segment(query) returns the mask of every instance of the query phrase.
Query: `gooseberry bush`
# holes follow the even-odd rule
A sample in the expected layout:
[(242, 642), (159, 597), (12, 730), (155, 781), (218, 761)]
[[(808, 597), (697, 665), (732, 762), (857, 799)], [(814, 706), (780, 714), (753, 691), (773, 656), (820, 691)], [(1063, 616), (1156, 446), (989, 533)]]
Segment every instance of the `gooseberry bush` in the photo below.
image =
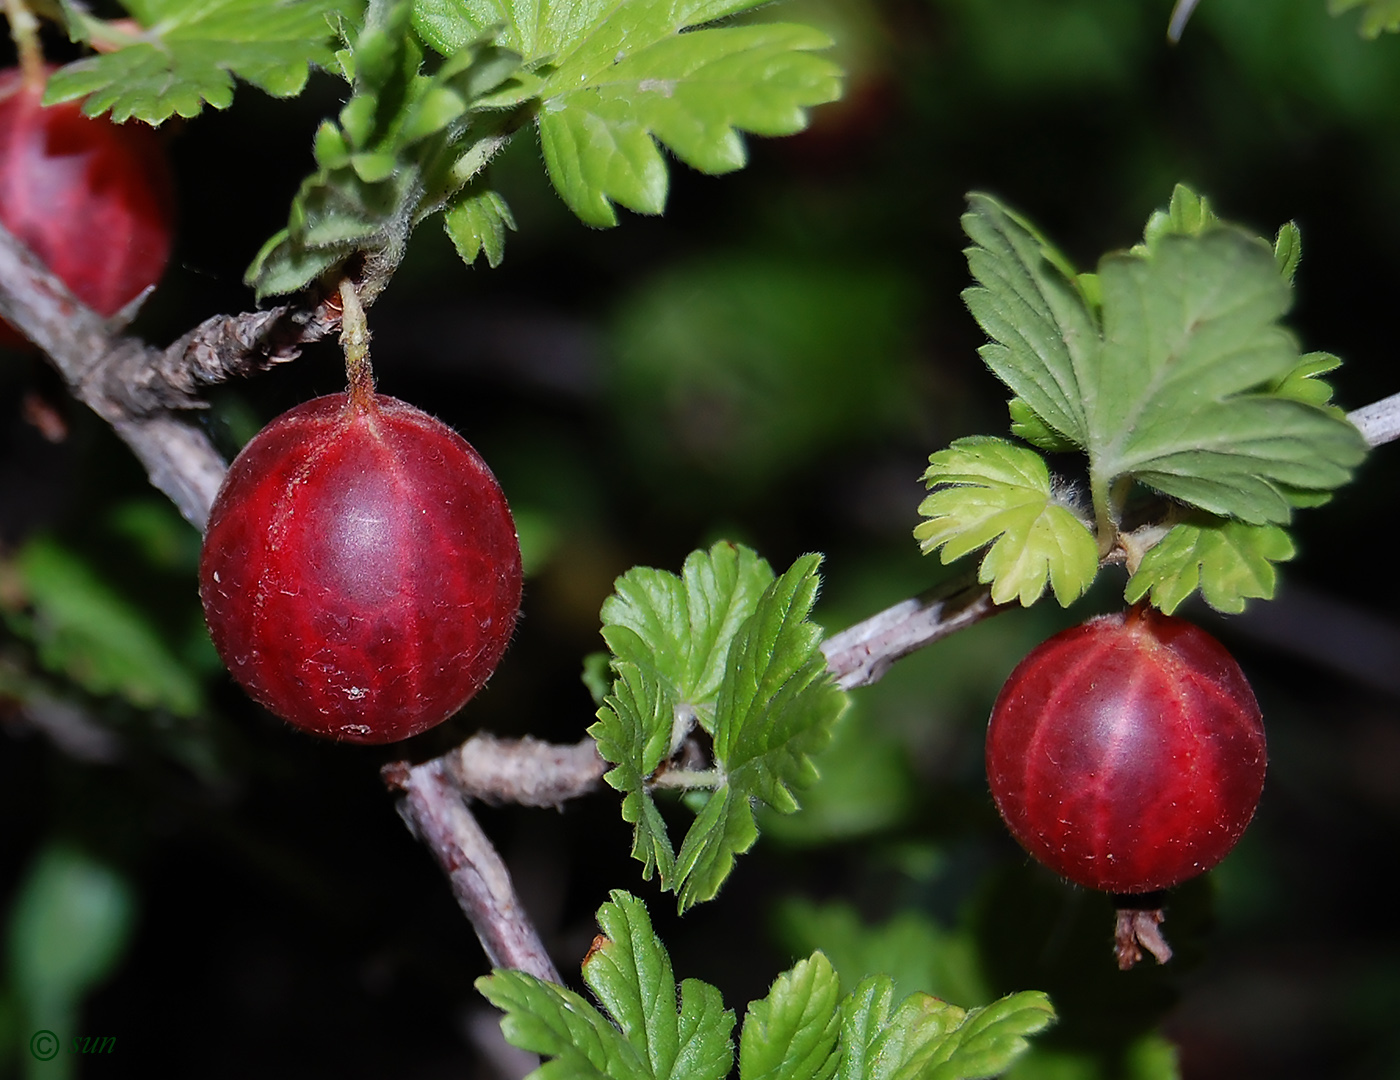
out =
[[(913, 128), (862, 22), (809, 6), (760, 8), (752, 0), (132, 0), (121, 7), (6, 0), (20, 69), (0, 75), (0, 313), (120, 439), (166, 498), (202, 535), (194, 551), (168, 505), (120, 503), (101, 528), (163, 560), (166, 586), (121, 555), (93, 559), (51, 527), (0, 521), (0, 703), (84, 766), (236, 788), (254, 744), (277, 761), (373, 763), (484, 946), (492, 970), (474, 988), (499, 1011), (499, 1030), (528, 1064), (473, 1028), (475, 1043), (515, 1080), (913, 1080), (985, 1077), (1119, 1077), (1182, 1075), (1174, 1046), (1156, 1031), (1172, 969), (1200, 961), (1208, 884), (1269, 796), (1269, 697), (1201, 621), (1265, 609), (1310, 517), (1324, 519), (1370, 449), (1400, 435), (1387, 403), (1348, 414), (1333, 401), (1339, 357), (1306, 349), (1288, 319), (1298, 297), (1304, 230), (1291, 220), (1265, 235), (1221, 215), (1203, 189), (1167, 180), (1145, 222), (1085, 270), (1007, 198), (974, 190), (962, 204), (962, 240), (899, 200), (899, 228), (955, 250), (960, 242), (971, 283), (960, 293), (982, 364), (966, 377), (999, 384), (1005, 410), (933, 425), (909, 422), (913, 380), (892, 360), (921, 304), (901, 277), (839, 265), (860, 246), (824, 218), (884, 124)], [(509, 272), (508, 249), (544, 279), (531, 222), (543, 236), (582, 224), (576, 244), (675, 236), (619, 214), (662, 216), (669, 202), (723, 201), (700, 177), (777, 163), (784, 193), (737, 228), (809, 254), (780, 260), (761, 251), (674, 271), (643, 248), (609, 248), (641, 284), (613, 324), (611, 381), (579, 391), (607, 401), (573, 451), (511, 395), (473, 413), (450, 396), (379, 392), (368, 346), (410, 326), (441, 365), (471, 353), (489, 320), (456, 334), (398, 299), (453, 281), (445, 309)], [(184, 316), (162, 286), (174, 201), (163, 157), (254, 95), (260, 110), (301, 110), (307, 142), (269, 235), (219, 240), (239, 250), (248, 313)], [(0, 1054), (30, 1029), (76, 1032), (83, 1003), (121, 956), (134, 903), (119, 861), (64, 838), (37, 856), (11, 913), (9, 987), (0, 995)], [(819, 611), (822, 586), (841, 595), (842, 554), (758, 512), (809, 465), (820, 462), (824, 503), (842, 460), (873, 444), (917, 441), (926, 491), (900, 489), (897, 516), (914, 588), (928, 591), (884, 610)], [(971, 800), (958, 810), (983, 839), (960, 844), (916, 818), (953, 812), (956, 786), (939, 766), (916, 798), (907, 759), (958, 754), (876, 718), (891, 665), (914, 653), (955, 670), (961, 631), (1008, 624)], [(574, 808), (605, 791), (620, 803), (555, 862), (596, 870), (584, 938), (541, 931), (471, 806), (503, 803)], [(555, 678), (534, 596), (582, 592), (604, 649), (551, 646), (583, 674), (564, 721), (520, 707)], [(771, 918), (790, 958), (739, 983), (760, 986), (740, 1022), (714, 974), (721, 938), (758, 938)], [(339, 334), (338, 357), (260, 430), (245, 397), (293, 370), (267, 372)], [(260, 149), (221, 142), (221, 210), (259, 184)], [(839, 895), (836, 866), (852, 859), (866, 909), (889, 914), (889, 882), (914, 900), (882, 925), (868, 925)], [(558, 348), (529, 319), (506, 320), (510, 371)], [(56, 134), (96, 131), (129, 162), (85, 169)], [(68, 423), (34, 375), (23, 391), (28, 422), (63, 439)], [(596, 471), (621, 474), (627, 495), (597, 495), (579, 465), (598, 440), (622, 448)], [(588, 540), (608, 499), (628, 499), (599, 580)], [(185, 603), (198, 592), (199, 629), (144, 615), (175, 587)], [(745, 882), (787, 874), (820, 899), (756, 900)], [(1393, 3), (1335, 3), (1360, 8), (1362, 34), (1400, 30)], [(663, 940), (718, 907), (707, 945), (672, 952)], [(879, 229), (881, 201), (863, 195), (843, 205), (862, 231)], [(661, 520), (667, 558), (633, 560)], [(561, 275), (574, 291), (612, 272), (571, 267)], [(920, 732), (940, 725), (928, 690), (918, 704)], [(1055, 13), (1025, 15), (1042, 50)], [(902, 190), (934, 183), (899, 157)], [(392, 344), (377, 351), (381, 381), (396, 380)], [(1042, 873), (991, 828), (997, 815)], [(103, 581), (112, 558), (131, 576), (123, 587)], [(267, 724), (228, 683), (288, 724)]]

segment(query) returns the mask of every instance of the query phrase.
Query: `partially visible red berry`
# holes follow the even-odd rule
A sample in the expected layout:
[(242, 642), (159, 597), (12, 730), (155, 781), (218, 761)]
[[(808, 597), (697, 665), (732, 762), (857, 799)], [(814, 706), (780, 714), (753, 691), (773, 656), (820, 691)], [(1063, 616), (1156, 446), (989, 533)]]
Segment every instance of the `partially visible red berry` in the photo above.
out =
[(1027, 851), (1058, 874), (1087, 887), (1118, 894), (1144, 894), (1172, 886), (1214, 867), (1233, 847), (1254, 815), (1264, 781), (1266, 758), (1264, 730), (1257, 700), (1237, 663), (1217, 640), (1192, 624), (1145, 606), (1101, 617), (1057, 634), (1033, 650), (1012, 673), (995, 704), (987, 734), (986, 767), (993, 798), (1010, 831)]
[(214, 644), (234, 677), (258, 702), (297, 727), (320, 736), (363, 743), (386, 743), (410, 737), (445, 721), (481, 688), (498, 663), (512, 636), (521, 596), (520, 549), (510, 511), (498, 483), (475, 449), (446, 425), (400, 400), (367, 392), (319, 397), (272, 420), (237, 456), (213, 505), (200, 564), (200, 592)]
[[(42, 107), (42, 87), (26, 84), (17, 68), (0, 72), (0, 223), (46, 263), (80, 300), (104, 316), (111, 316), (160, 279), (171, 253), (173, 226), (173, 183), (161, 140), (152, 128), (136, 121), (118, 125), (106, 119), (84, 117), (77, 102)], [(0, 321), (0, 344), (20, 344), (23, 339)]]

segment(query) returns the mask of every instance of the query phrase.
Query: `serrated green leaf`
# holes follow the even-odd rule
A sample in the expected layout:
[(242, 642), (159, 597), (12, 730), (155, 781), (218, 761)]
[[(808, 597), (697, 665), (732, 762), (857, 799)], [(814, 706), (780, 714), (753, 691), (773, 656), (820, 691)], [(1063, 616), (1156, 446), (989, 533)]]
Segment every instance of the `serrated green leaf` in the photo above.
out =
[(641, 213), (660, 213), (667, 197), (667, 169), (656, 141), (692, 167), (717, 174), (741, 167), (746, 159), (740, 131), (764, 135), (788, 135), (806, 126), (805, 110), (839, 96), (839, 68), (811, 52), (831, 46), (828, 37), (807, 27), (772, 25), (694, 29), (757, 5), (754, 0), (712, 0), (698, 3), (669, 0), (600, 0), (529, 8), (498, 0), (415, 0), (414, 25), (423, 39), (445, 56), (488, 33), (498, 45), (519, 53), (540, 74), (528, 80), (528, 96), (541, 98), (539, 130), (549, 176), (566, 204), (586, 223), (605, 227), (616, 223), (615, 203)]
[(547, 1065), (529, 1075), (537, 1080), (652, 1080), (639, 1053), (607, 1018), (577, 993), (522, 972), (497, 969), (492, 975), (479, 978), (475, 985), (487, 1000), (505, 1013), (500, 1025), (507, 1041), (515, 1047), (552, 1058)]
[(1018, 598), (1025, 607), (1040, 599), (1048, 579), (1058, 601), (1065, 606), (1084, 593), (1098, 571), (1098, 546), (1088, 527), (1055, 495), (1043, 457), (1032, 451), (995, 438), (973, 437), (955, 441), (949, 449), (933, 454), (923, 480), (933, 491), (918, 508), (926, 519), (913, 530), (925, 554), (940, 549), (944, 564), (991, 544), (979, 571), (979, 580), (992, 586), (992, 599), (1001, 604)]
[(1036, 232), (985, 196), (972, 195), (964, 226), (976, 244), (967, 255), (980, 286), (966, 292), (969, 307), (995, 343), (983, 348), (983, 358), (1044, 424), (1088, 451), (1092, 487), (1101, 521), (1113, 515), (1102, 503), (1117, 478), (1127, 476), (1215, 514), (1257, 523), (1288, 521), (1295, 489), (1323, 492), (1346, 481), (1366, 450), (1363, 442), (1343, 419), (1268, 389), (1300, 364), (1295, 341), (1277, 323), (1289, 306), (1289, 289), (1270, 244), (1219, 223), (1205, 200), (1179, 186), (1169, 212), (1153, 216), (1144, 243), (1131, 252), (1105, 256), (1096, 273), (1102, 313), (1075, 287), (1082, 279), (1065, 268)]
[(182, 717), (196, 714), (204, 705), (199, 681), (183, 666), (141, 614), (95, 575), (84, 561), (52, 539), (41, 537), (29, 541), (16, 555), (12, 568), (27, 601), (26, 609), (6, 614), (12, 629), (35, 645), (39, 661), (48, 670), (66, 676), (94, 695), (118, 694), (142, 708), (162, 708)]
[(92, 117), (109, 111), (118, 123), (133, 117), (157, 125), (173, 115), (194, 116), (207, 104), (224, 109), (232, 100), (234, 75), (279, 98), (299, 94), (305, 84), (310, 64), (329, 68), (334, 62), (331, 17), (358, 17), (359, 0), (184, 0), (166, 3), (130, 3), (126, 5), (145, 29), (134, 43), (110, 53), (88, 57), (60, 69), (49, 80), (46, 103), (85, 98), (83, 111)]
[(682, 984), (678, 1014), (676, 985), (669, 956), (655, 933), (643, 903), (623, 891), (613, 890), (610, 901), (597, 911), (598, 923), (606, 942), (593, 950), (583, 967), (583, 978), (628, 1041), (637, 1048), (652, 1077), (682, 1080), (723, 1080), (733, 1064), (733, 1051), (730, 1036), (734, 1021), (714, 986), (690, 978)]
[(541, 90), (540, 138), (550, 179), (565, 202), (584, 222), (600, 227), (617, 224), (613, 202), (639, 213), (661, 213), (667, 195), (667, 172), (658, 141), (682, 161), (703, 172), (723, 173), (742, 167), (747, 159), (740, 131), (772, 136), (792, 134), (807, 126), (805, 109), (839, 97), (839, 68), (812, 52), (830, 47), (829, 37), (809, 27), (779, 24), (703, 29), (683, 34), (658, 19), (668, 14), (666, 0), (655, 0), (655, 23), (618, 15), (602, 24), (552, 73)]
[(313, 145), (313, 152), (319, 166), (326, 170), (345, 168), (349, 163), (350, 149), (345, 137), (339, 128), (329, 121), (324, 121), (317, 130)]
[(1272, 599), (1277, 582), (1273, 563), (1292, 559), (1296, 552), (1288, 533), (1274, 525), (1257, 526), (1198, 514), (1189, 521), (1174, 525), (1157, 544), (1147, 551), (1127, 585), (1125, 598), (1134, 603), (1150, 593), (1152, 604), (1169, 615), (1198, 588), (1210, 606), (1225, 613), (1241, 613), (1248, 598)]
[(1090, 379), (1091, 469), (1101, 477), (1132, 475), (1150, 486), (1219, 515), (1237, 517), (1253, 524), (1288, 521), (1292, 509), (1278, 485), (1325, 490), (1345, 482), (1366, 451), (1358, 432), (1344, 420), (1292, 400), (1255, 392), (1262, 386), (1289, 373), (1299, 362), (1295, 342), (1277, 323), (1290, 301), (1268, 245), (1233, 229), (1219, 228), (1198, 237), (1163, 237), (1152, 257), (1108, 256), (1099, 269), (1105, 297), (1105, 344), (1093, 360)]
[[(633, 857), (642, 862), (644, 880), (656, 870), (665, 886), (673, 874), (673, 851), (664, 822), (645, 784), (670, 752), (676, 699), (649, 663), (613, 660), (615, 680), (597, 715), (598, 721), (588, 729), (603, 759), (615, 765), (603, 778), (610, 786), (624, 793), (622, 819), (634, 825)], [(614, 633), (618, 639), (633, 632), (619, 626)], [(639, 656), (645, 651), (629, 644), (628, 651)]]
[(836, 1048), (841, 1029), (839, 982), (827, 958), (819, 950), (777, 978), (766, 997), (749, 1005), (740, 1039), (740, 1080), (830, 1080), (841, 1058)]
[(669, 956), (654, 932), (643, 904), (624, 892), (614, 891), (597, 914), (604, 938), (583, 965), (584, 978), (608, 1015), (571, 991), (519, 972), (498, 970), (475, 984), (485, 997), (505, 1012), (501, 1028), (511, 1045), (553, 1058), (530, 1076), (546, 1080), (723, 1080), (732, 1066), (733, 1013), (725, 1009), (717, 989), (696, 979), (687, 979), (680, 986), (679, 1004)]
[(1074, 268), (1029, 224), (986, 195), (969, 195), (969, 211), (961, 221), (974, 246), (964, 252), (977, 285), (964, 290), (962, 297), (977, 322), (994, 342), (978, 349), (984, 361), (1043, 422), (1075, 445), (1086, 446), (1088, 432), (1079, 373), (1096, 347), (1100, 332), (1097, 319), (1081, 289)]
[[(634, 568), (616, 581), (614, 591), (602, 607), (603, 636), (618, 657), (649, 663), (670, 687), (675, 699), (695, 709), (707, 730), (713, 730), (713, 711), (731, 647), (742, 624), (752, 615), (775, 577), (769, 564), (746, 546), (719, 541), (706, 551), (694, 551), (687, 557), (680, 575), (645, 567)], [(614, 627), (629, 629), (631, 637), (615, 635)]]
[(506, 232), (516, 230), (516, 223), (506, 202), (500, 194), (488, 188), (465, 188), (450, 202), (444, 215), (444, 228), (464, 263), (470, 267), (484, 250), (490, 267), (494, 268), (500, 265), (503, 259)]
[(1400, 0), (1328, 0), (1328, 12), (1335, 16), (1357, 8), (1362, 8), (1362, 16), (1359, 26), (1359, 31), (1364, 37), (1375, 39), (1383, 32), (1400, 32)]
[(680, 911), (714, 896), (732, 868), (735, 856), (747, 850), (758, 836), (751, 801), (756, 798), (782, 814), (799, 809), (792, 790), (807, 786), (817, 777), (811, 757), (829, 742), (832, 726), (845, 708), (846, 696), (832, 683), (820, 646), (822, 630), (807, 619), (818, 589), (820, 556), (810, 555), (800, 558), (767, 589), (735, 638), (719, 690), (713, 735), (716, 767), (724, 778), (688, 832), (676, 858), (675, 873)]
[(1000, 1075), (1028, 1048), (1026, 1037), (1043, 1029), (1056, 1018), (1046, 995), (1032, 991), (1005, 997), (983, 1009), (964, 1010), (925, 993), (912, 994), (895, 1007), (893, 985), (888, 976), (876, 975), (863, 980), (843, 1003), (842, 1030), (843, 1056), (839, 1080), (965, 1080)]

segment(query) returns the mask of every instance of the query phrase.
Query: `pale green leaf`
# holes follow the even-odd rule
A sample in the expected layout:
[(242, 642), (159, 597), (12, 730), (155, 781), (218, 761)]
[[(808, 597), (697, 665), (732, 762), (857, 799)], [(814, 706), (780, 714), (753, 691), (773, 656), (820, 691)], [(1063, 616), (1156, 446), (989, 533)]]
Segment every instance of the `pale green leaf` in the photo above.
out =
[(932, 491), (918, 509), (926, 519), (913, 530), (925, 554), (940, 549), (944, 564), (991, 544), (981, 564), (979, 580), (992, 586), (992, 598), (999, 604), (1018, 598), (1025, 607), (1040, 599), (1048, 579), (1059, 603), (1066, 606), (1086, 590), (1098, 569), (1098, 548), (1091, 530), (1053, 490), (1047, 466), (1039, 454), (1000, 439), (975, 437), (958, 440), (948, 449), (932, 455), (924, 479)]
[(1328, 9), (1331, 14), (1339, 15), (1359, 7), (1363, 13), (1358, 27), (1360, 32), (1364, 37), (1375, 39), (1383, 32), (1400, 32), (1400, 0), (1328, 0)]
[(836, 1046), (841, 1029), (839, 981), (827, 958), (819, 951), (778, 977), (765, 998), (749, 1004), (740, 1040), (740, 1080), (829, 1080), (841, 1059)]
[(1156, 545), (1147, 551), (1127, 585), (1124, 597), (1133, 603), (1150, 594), (1151, 604), (1169, 614), (1198, 589), (1211, 607), (1226, 613), (1240, 613), (1249, 598), (1272, 599), (1276, 585), (1275, 563), (1292, 559), (1296, 552), (1288, 533), (1276, 525), (1257, 526), (1198, 514), (1189, 521), (1174, 525)]
[(15, 555), (13, 570), (27, 602), (26, 609), (6, 615), (12, 630), (34, 643), (40, 663), (48, 670), (66, 676), (92, 694), (118, 694), (141, 708), (162, 708), (180, 716), (192, 716), (203, 707), (203, 694), (198, 680), (186, 669), (141, 613), (102, 580), (78, 556), (51, 539), (40, 537), (30, 541)]
[(1297, 365), (1269, 387), (1273, 395), (1318, 407), (1329, 406), (1334, 389), (1329, 383), (1319, 377), (1338, 368), (1342, 361), (1333, 354), (1321, 351), (1304, 354)]
[(134, 43), (108, 53), (84, 58), (59, 70), (50, 79), (45, 100), (50, 103), (85, 97), (83, 112), (94, 117), (108, 111), (118, 123), (132, 117), (156, 125), (174, 115), (193, 117), (207, 104), (224, 109), (232, 100), (234, 75), (277, 97), (295, 96), (303, 90), (310, 65), (332, 67), (335, 39), (331, 19), (359, 17), (360, 0), (183, 0), (179, 4), (130, 3), (126, 5), (144, 28)]
[(1053, 429), (1020, 398), (1014, 397), (1008, 401), (1008, 410), (1011, 421), (1011, 431), (1013, 435), (1043, 450), (1060, 453), (1072, 451), (1079, 448), (1073, 442)]
[(493, 189), (467, 187), (450, 201), (444, 215), (444, 227), (464, 263), (470, 267), (482, 252), (486, 254), (488, 265), (493, 268), (499, 266), (503, 260), (506, 231), (515, 231), (516, 223), (504, 198)]
[(1275, 263), (1283, 278), (1291, 287), (1301, 258), (1301, 232), (1297, 224), (1291, 221), (1281, 226), (1276, 235), (1274, 246)]

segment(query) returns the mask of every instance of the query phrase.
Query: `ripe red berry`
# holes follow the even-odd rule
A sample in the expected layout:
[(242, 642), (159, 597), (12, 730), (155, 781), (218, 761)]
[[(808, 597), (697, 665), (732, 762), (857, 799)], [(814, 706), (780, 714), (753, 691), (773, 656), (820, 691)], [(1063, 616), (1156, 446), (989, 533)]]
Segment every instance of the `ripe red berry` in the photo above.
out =
[(201, 560), (200, 591), (214, 644), (232, 674), (256, 700), (300, 729), (335, 739), (375, 744), (403, 739), (442, 723), (480, 689), (501, 658), (513, 631), (521, 594), (520, 550), (512, 518), (497, 480), (473, 448), (450, 428), (400, 400), (368, 393), (331, 395), (306, 402), (272, 421), (237, 456), (212, 507)]
[(1060, 875), (1087, 887), (1120, 894), (1139, 894), (1167, 888), (1209, 870), (1231, 850), (1252, 818), (1263, 787), (1266, 753), (1260, 710), (1241, 669), (1221, 644), (1200, 628), (1145, 606), (1091, 620), (1054, 636), (1033, 650), (1012, 673), (995, 704), (988, 730), (986, 754), (987, 775), (996, 805), (1011, 832), (1028, 852)]
[[(117, 125), (104, 118), (86, 118), (76, 102), (41, 107), (42, 87), (25, 83), (18, 68), (0, 73), (0, 223), (46, 263), (80, 300), (104, 316), (111, 316), (159, 279), (170, 256), (173, 227), (173, 189), (169, 168), (160, 139), (151, 127), (137, 122)], [(0, 344), (18, 344), (21, 340), (12, 329), (0, 322)]]

